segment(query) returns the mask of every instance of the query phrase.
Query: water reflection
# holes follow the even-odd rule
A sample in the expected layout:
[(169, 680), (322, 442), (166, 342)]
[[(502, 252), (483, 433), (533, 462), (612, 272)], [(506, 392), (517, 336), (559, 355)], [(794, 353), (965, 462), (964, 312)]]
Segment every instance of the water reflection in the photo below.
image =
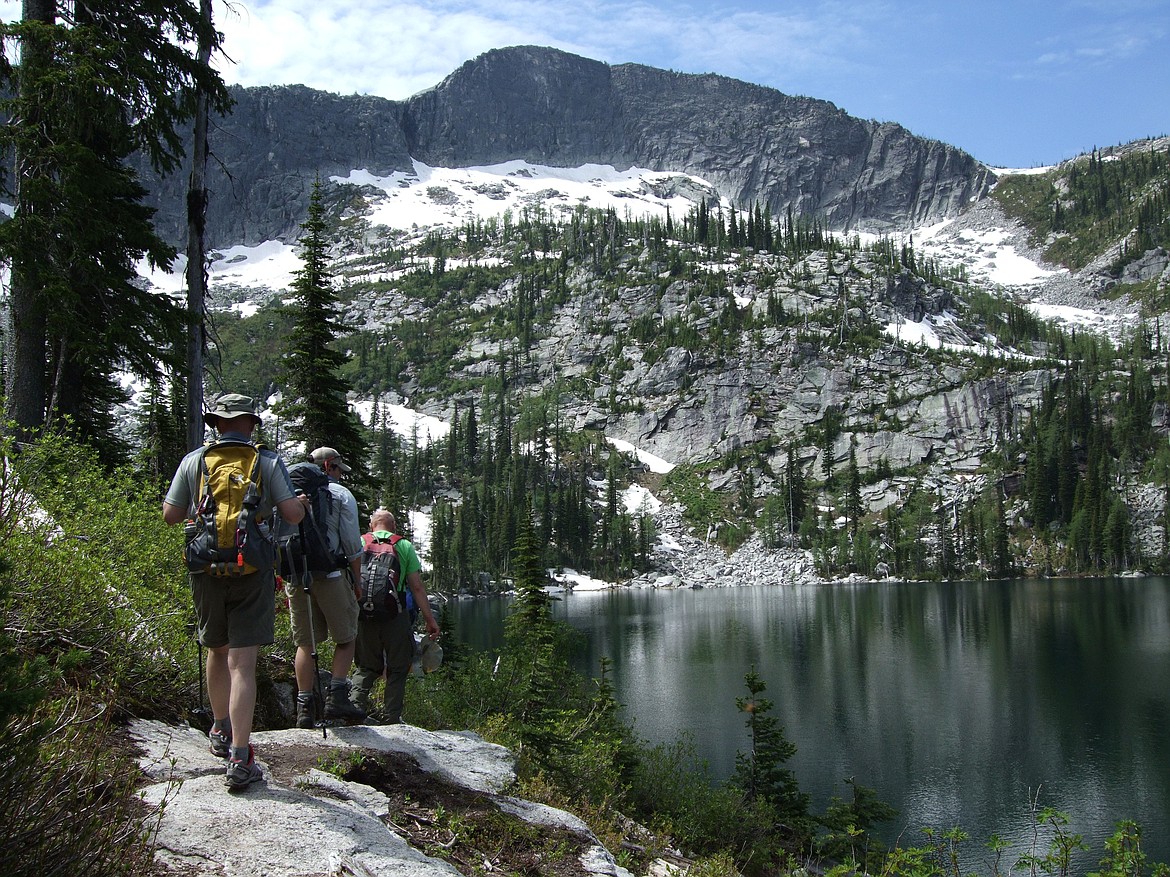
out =
[[(651, 742), (673, 741), (688, 731), (716, 777), (727, 777), (748, 737), (733, 700), (744, 692), (743, 674), (754, 666), (766, 683), (787, 734), (799, 749), (791, 765), (819, 810), (834, 795), (846, 795), (845, 777), (873, 787), (902, 814), (891, 836), (907, 828), (963, 826), (980, 844), (995, 833), (1019, 840), (1030, 795), (1041, 789), (1040, 803), (1070, 813), (1072, 830), (1084, 834), (1092, 849), (1088, 864), (1095, 866), (1116, 820), (1129, 817), (1144, 826), (1143, 846), (1154, 861), (1170, 860), (1170, 759), (1165, 744), (1170, 696), (1170, 580), (1150, 578), (926, 584), (903, 583), (657, 592), (645, 590), (570, 594), (554, 610), (586, 635), (580, 669), (596, 673), (602, 655), (612, 658), (615, 689), (638, 733)], [(499, 600), (456, 603), (459, 630), (477, 648), (498, 648), (505, 608)]]

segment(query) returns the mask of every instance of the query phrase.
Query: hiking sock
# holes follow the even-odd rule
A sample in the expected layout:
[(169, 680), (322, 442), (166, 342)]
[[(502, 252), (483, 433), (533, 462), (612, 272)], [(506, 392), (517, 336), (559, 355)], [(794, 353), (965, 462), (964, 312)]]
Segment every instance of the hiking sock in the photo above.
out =
[(237, 747), (233, 746), (231, 752), (231, 758), (242, 763), (247, 763), (249, 758), (249, 746), (246, 745), (242, 747)]
[(221, 733), (227, 740), (231, 740), (232, 735), (231, 730), (231, 722), (230, 717), (220, 719), (214, 719), (211, 730)]

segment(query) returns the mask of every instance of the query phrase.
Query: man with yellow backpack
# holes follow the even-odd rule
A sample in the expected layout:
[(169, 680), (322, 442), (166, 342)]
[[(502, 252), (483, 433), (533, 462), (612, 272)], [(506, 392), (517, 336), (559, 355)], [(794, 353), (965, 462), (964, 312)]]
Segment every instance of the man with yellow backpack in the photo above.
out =
[(230, 792), (240, 790), (263, 778), (250, 741), (256, 697), (256, 666), (260, 647), (274, 642), (275, 569), (274, 512), (291, 524), (299, 523), (306, 515), (306, 503), (295, 495), (285, 465), (276, 453), (252, 442), (252, 435), (260, 420), (251, 397), (232, 393), (221, 395), (204, 416), (205, 423), (218, 431), (218, 440), (188, 453), (180, 463), (161, 507), (166, 524), (185, 522), (185, 553), (197, 618), (199, 642), (208, 649), (206, 662), (207, 684), (214, 720), (208, 739), (211, 753), (227, 759), (226, 784)]

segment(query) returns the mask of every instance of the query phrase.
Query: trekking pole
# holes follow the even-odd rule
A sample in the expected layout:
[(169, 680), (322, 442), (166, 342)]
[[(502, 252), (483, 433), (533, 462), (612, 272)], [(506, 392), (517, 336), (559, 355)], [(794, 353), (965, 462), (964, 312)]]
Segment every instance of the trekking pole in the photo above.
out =
[[(313, 685), (314, 699), (314, 720), (317, 720), (317, 709), (324, 710), (324, 690), (320, 676), (319, 659), (315, 635), (315, 629), (311, 587), (312, 576), (308, 569), (307, 553), (302, 552), (302, 587), (306, 596), (311, 646), (311, 653), (314, 669), (314, 681)], [(327, 739), (327, 725), (323, 718), (323, 712), (320, 724), (323, 734), (323, 739)]]
[(186, 626), (196, 640), (197, 646), (197, 658), (199, 678), (199, 700), (198, 705), (191, 713), (192, 717), (200, 720), (201, 725), (205, 724), (209, 729), (215, 718), (206, 706), (205, 668), (201, 641), (199, 640), (197, 628), (193, 622)]

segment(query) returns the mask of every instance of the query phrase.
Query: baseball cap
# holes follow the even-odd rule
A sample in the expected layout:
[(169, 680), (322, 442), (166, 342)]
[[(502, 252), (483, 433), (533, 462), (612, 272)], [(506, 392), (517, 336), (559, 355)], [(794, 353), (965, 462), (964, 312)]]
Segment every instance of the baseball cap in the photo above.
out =
[(351, 467), (347, 465), (341, 455), (336, 449), (329, 447), (321, 447), (314, 450), (310, 455), (311, 459), (316, 463), (324, 467), (327, 463), (332, 462), (344, 473), (348, 473), (352, 471)]

